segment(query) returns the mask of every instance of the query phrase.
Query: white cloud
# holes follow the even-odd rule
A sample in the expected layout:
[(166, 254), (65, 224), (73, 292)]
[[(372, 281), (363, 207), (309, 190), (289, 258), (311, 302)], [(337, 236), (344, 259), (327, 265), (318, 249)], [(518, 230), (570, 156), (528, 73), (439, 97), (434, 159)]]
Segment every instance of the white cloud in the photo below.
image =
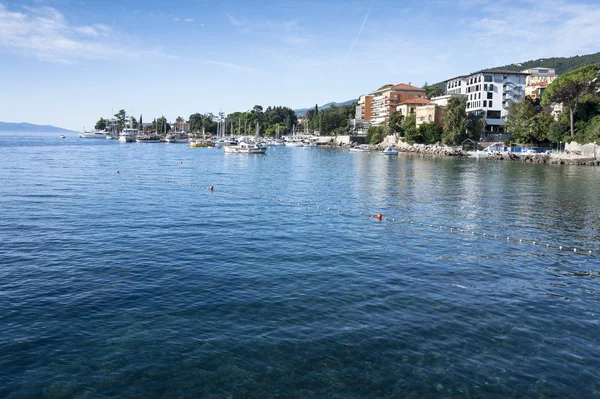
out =
[(191, 18), (188, 18), (183, 21), (188, 22), (192, 22), (195, 20)]
[(114, 58), (121, 57), (136, 57), (148, 55), (161, 56), (167, 56), (159, 49), (152, 49), (144, 51), (131, 51), (125, 43), (125, 38), (118, 35), (108, 26), (101, 24), (96, 24), (84, 26), (74, 26), (70, 25), (63, 14), (51, 7), (22, 7), (22, 11), (11, 11), (0, 3), (0, 50), (6, 49), (47, 61), (65, 63), (72, 63), (81, 60)]
[(173, 20), (175, 21), (179, 21), (181, 20), (177, 17), (174, 17)]

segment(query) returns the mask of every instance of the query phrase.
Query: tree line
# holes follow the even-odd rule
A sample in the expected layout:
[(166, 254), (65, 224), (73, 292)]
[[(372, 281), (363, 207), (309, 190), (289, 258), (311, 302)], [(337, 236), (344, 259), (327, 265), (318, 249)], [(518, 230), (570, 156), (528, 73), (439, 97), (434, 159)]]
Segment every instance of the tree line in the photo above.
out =
[(351, 104), (337, 106), (333, 105), (328, 108), (319, 110), (317, 105), (312, 109), (307, 112), (306, 117), (308, 126), (308, 130), (317, 132), (321, 135), (335, 135), (348, 134), (351, 126), (351, 121), (355, 118), (356, 108), (356, 102)]

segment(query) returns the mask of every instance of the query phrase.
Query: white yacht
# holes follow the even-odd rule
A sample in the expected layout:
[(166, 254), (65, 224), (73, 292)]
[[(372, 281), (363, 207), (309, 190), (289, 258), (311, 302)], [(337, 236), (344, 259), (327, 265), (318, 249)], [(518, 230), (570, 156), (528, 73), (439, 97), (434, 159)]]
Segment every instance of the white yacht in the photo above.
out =
[(119, 137), (119, 142), (124, 143), (131, 142), (135, 142), (138, 134), (138, 130), (137, 129), (129, 128), (124, 128)]
[(107, 132), (103, 131), (95, 131), (85, 132), (85, 131), (79, 135), (80, 138), (93, 139), (106, 139)]
[(370, 153), (371, 150), (369, 146), (365, 144), (363, 144), (358, 146), (350, 148), (350, 151), (357, 152), (365, 152)]

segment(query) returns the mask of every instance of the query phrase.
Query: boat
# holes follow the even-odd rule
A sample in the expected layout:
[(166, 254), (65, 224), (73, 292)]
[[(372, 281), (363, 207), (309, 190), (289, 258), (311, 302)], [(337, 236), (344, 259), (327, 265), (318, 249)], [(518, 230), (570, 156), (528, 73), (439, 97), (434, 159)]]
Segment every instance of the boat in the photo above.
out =
[(106, 135), (106, 139), (108, 140), (112, 140), (116, 138), (110, 135)]
[(178, 140), (176, 136), (172, 134), (169, 134), (165, 137), (165, 141), (168, 143), (175, 143), (179, 142), (176, 140)]
[(95, 131), (85, 132), (84, 128), (84, 132), (79, 135), (80, 138), (91, 139), (105, 139), (108, 132), (104, 131)]
[(257, 143), (242, 141), (238, 145), (234, 146), (223, 146), (225, 153), (238, 153), (259, 154), (265, 154), (267, 147), (261, 144)]
[(61, 136), (59, 138), (61, 139), (65, 139), (67, 137), (63, 135), (59, 135)]
[(365, 144), (362, 144), (355, 147), (350, 148), (350, 151), (355, 152), (363, 152), (370, 153), (371, 150), (369, 146)]
[(126, 128), (120, 133), (119, 138), (119, 142), (124, 143), (131, 142), (135, 142), (138, 134), (138, 130), (136, 129), (130, 128)]
[(381, 153), (384, 155), (398, 155), (398, 151), (393, 147), (386, 147)]
[(155, 134), (148, 134), (144, 135), (138, 135), (135, 140), (138, 143), (160, 143), (161, 141), (161, 137)]
[(284, 145), (288, 147), (302, 147), (305, 145), (304, 144), (301, 139), (297, 136), (296, 131), (296, 126), (293, 126), (292, 135), (291, 139), (284, 142)]
[(234, 146), (238, 144), (238, 142), (234, 139), (229, 139), (223, 138), (215, 142), (215, 147), (220, 148), (226, 146)]

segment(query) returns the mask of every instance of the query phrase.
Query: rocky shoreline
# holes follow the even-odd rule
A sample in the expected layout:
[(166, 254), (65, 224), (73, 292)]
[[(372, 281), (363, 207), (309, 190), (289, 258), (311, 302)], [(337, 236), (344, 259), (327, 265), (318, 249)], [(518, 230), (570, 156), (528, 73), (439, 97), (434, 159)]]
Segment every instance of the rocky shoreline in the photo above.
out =
[[(459, 147), (455, 147), (433, 144), (428, 145), (424, 144), (409, 144), (404, 142), (400, 142), (395, 145), (391, 145), (400, 152), (438, 156), (461, 157), (465, 157), (469, 155)], [(374, 147), (378, 150), (382, 150), (387, 146), (382, 143)]]
[[(600, 160), (593, 157), (576, 157), (569, 155), (564, 155), (560, 156), (555, 154), (549, 155), (514, 155), (510, 156), (504, 155), (493, 155), (487, 156), (487, 153), (482, 153), (486, 155), (479, 158), (484, 160), (517, 162), (537, 164), (562, 165), (593, 166), (600, 166)], [(428, 145), (424, 144), (409, 144), (401, 141), (392, 143), (386, 140), (382, 143), (374, 146), (370, 146), (373, 150), (380, 151), (387, 147), (395, 147), (399, 152), (440, 157), (471, 157), (472, 154), (463, 150), (459, 147), (452, 147), (443, 145), (433, 144)]]

